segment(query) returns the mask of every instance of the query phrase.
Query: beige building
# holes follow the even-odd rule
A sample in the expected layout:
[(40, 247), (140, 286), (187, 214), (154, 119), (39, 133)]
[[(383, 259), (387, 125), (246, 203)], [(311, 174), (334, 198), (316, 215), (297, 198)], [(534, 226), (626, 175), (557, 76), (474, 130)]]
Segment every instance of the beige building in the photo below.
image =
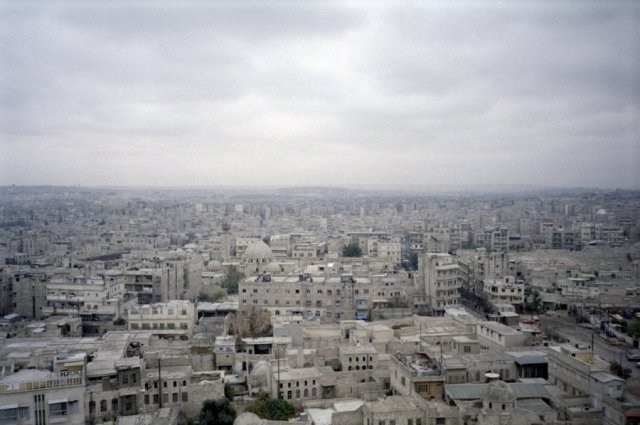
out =
[(503, 304), (511, 304), (517, 307), (522, 307), (524, 304), (524, 289), (525, 285), (523, 280), (518, 280), (513, 276), (505, 276), (505, 277), (493, 279), (487, 279), (483, 281), (483, 293), (485, 298), (494, 305)]
[(148, 333), (164, 338), (175, 339), (173, 338), (188, 339), (192, 334), (195, 321), (195, 310), (194, 305), (191, 301), (176, 300), (165, 303), (158, 303), (132, 307), (128, 311), (128, 329), (135, 332), (140, 331)]
[(442, 316), (447, 307), (453, 307), (459, 304), (460, 298), (460, 291), (463, 281), (463, 277), (462, 270), (455, 260), (454, 257), (448, 254), (426, 253), (419, 257), (419, 280), (421, 288), (427, 298), (428, 308), (432, 314)]
[(0, 379), (0, 423), (7, 424), (32, 424), (36, 425), (48, 423), (55, 424), (85, 424), (84, 398), (85, 388), (84, 368), (86, 360), (84, 353), (70, 356), (56, 356), (53, 371), (38, 369), (26, 369)]

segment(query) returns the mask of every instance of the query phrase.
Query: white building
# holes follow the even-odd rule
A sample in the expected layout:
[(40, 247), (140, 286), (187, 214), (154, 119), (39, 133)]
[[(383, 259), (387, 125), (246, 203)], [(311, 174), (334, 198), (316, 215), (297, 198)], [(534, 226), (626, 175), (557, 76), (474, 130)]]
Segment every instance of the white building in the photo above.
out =
[(173, 300), (166, 303), (149, 304), (130, 308), (128, 312), (128, 326), (130, 331), (143, 331), (164, 338), (168, 338), (172, 339), (176, 338), (185, 339), (189, 338), (192, 334), (195, 321), (195, 310), (194, 305), (191, 301), (177, 300)]

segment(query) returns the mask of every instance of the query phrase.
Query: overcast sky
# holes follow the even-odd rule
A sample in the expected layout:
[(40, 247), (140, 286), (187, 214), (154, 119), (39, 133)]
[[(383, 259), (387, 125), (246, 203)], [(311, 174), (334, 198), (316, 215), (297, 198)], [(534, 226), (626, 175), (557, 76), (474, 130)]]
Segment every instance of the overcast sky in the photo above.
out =
[(640, 188), (640, 2), (395, 2), (206, 2), (202, 1), (142, 2), (25, 2), (0, 0), (0, 184), (109, 185), (356, 185), (527, 184), (563, 186)]

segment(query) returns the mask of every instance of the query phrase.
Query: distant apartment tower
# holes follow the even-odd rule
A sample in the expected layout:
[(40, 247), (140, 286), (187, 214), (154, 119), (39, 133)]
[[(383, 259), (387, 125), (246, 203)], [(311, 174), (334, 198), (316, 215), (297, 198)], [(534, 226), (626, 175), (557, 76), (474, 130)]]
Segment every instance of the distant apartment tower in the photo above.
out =
[(509, 252), (509, 229), (506, 227), (492, 228), (494, 227), (486, 227), (476, 232), (475, 243), (477, 247), (483, 247), (490, 251), (499, 252)]
[(462, 268), (456, 262), (454, 257), (448, 254), (426, 253), (419, 257), (419, 280), (421, 288), (427, 297), (428, 307), (432, 314), (440, 316), (444, 315), (446, 307), (459, 304), (460, 298), (460, 291), (463, 280)]

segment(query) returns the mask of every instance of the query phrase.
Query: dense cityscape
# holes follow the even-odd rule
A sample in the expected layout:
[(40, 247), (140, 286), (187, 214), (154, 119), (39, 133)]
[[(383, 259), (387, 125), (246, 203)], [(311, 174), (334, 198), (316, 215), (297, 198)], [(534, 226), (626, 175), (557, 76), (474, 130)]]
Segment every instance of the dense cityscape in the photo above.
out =
[(0, 0), (0, 395), (0, 425), (640, 425), (640, 1), (438, 0), (213, 0)]
[(638, 192), (618, 190), (436, 191), (427, 194), (324, 187), (297, 187), (273, 189), (145, 189), (6, 186), (0, 189), (0, 313), (3, 317), (0, 350), (0, 423), (124, 423), (184, 424), (204, 419), (203, 408), (218, 413), (231, 407), (236, 424), (268, 423), (400, 425), (453, 424), (635, 424), (640, 398), (640, 197)]

